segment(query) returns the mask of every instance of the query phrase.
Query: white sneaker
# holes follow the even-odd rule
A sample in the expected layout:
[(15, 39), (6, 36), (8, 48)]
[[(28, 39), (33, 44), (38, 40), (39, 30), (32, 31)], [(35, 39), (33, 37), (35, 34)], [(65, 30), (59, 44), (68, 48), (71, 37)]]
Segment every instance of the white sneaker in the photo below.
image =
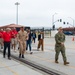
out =
[(30, 54), (33, 54), (33, 52), (30, 52)]

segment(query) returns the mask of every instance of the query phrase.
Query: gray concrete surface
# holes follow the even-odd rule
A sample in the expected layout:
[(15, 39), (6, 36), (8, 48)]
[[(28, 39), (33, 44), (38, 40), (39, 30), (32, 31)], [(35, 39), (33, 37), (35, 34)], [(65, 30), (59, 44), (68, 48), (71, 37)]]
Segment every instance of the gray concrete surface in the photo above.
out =
[(44, 45), (44, 52), (40, 51), (38, 52), (34, 50), (38, 48), (36, 48), (37, 46), (37, 44), (33, 44), (34, 47), (33, 48), (34, 54), (32, 55), (28, 54), (30, 55), (26, 54), (26, 58), (27, 58), (33, 61), (43, 65), (49, 68), (51, 68), (58, 71), (62, 72), (68, 75), (74, 75), (75, 73), (75, 39), (73, 42), (72, 39), (73, 36), (66, 36), (65, 47), (66, 45), (66, 51), (67, 61), (71, 62), (70, 63), (70, 64), (66, 66), (62, 64), (64, 63), (63, 62), (61, 54), (60, 53), (59, 60), (59, 64), (56, 64), (54, 61), (55, 56), (55, 52), (54, 48), (55, 42), (54, 38), (45, 38)]
[(0, 54), (0, 75), (43, 75), (43, 74), (34, 70), (29, 67), (28, 68), (25, 64), (24, 66), (23, 64), (12, 59), (13, 60), (8, 60), (7, 58), (3, 58), (2, 54)]
[[(45, 38), (44, 41), (44, 49), (43, 53), (40, 49), (40, 51), (37, 51), (37, 46), (38, 42), (36, 39), (36, 43), (34, 43), (36, 44), (32, 43), (32, 48), (33, 54), (32, 55), (28, 53), (30, 52), (28, 50), (27, 53), (25, 55), (25, 59), (29, 59), (28, 60), (33, 62), (34, 63), (40, 64), (41, 65), (47, 68), (58, 71), (58, 72), (65, 73), (67, 75), (75, 75), (75, 39), (73, 42), (72, 40), (72, 36), (66, 36), (65, 47), (66, 45), (66, 53), (67, 59), (70, 63), (70, 64), (65, 66), (64, 64), (63, 66), (63, 62), (61, 54), (60, 53), (59, 60), (59, 64), (57, 64), (54, 62), (55, 56), (55, 52), (54, 48), (55, 42), (54, 38)], [(15, 53), (12, 49), (11, 51), (11, 55), (12, 54), (18, 57), (19, 53), (17, 49)]]

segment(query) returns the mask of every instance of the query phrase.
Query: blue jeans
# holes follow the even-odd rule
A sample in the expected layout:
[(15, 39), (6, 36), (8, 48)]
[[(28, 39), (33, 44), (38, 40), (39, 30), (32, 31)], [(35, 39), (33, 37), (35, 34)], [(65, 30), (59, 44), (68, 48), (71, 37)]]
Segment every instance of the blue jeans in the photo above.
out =
[(30, 52), (31, 50), (31, 40), (27, 40), (27, 43), (26, 50), (28, 50), (28, 45), (29, 47)]

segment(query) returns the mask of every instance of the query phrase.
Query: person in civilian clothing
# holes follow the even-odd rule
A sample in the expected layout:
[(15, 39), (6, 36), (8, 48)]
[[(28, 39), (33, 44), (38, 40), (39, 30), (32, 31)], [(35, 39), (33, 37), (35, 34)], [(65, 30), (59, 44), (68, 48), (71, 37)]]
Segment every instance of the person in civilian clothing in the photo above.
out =
[(33, 40), (35, 44), (36, 36), (35, 30), (32, 34)]
[(1, 49), (3, 49), (3, 29), (0, 29), (0, 39)]
[(8, 28), (7, 27), (6, 32), (3, 33), (3, 37), (4, 45), (3, 57), (5, 58), (6, 52), (7, 47), (8, 49), (8, 59), (11, 60), (10, 55), (11, 57), (10, 49), (10, 45), (11, 37), (10, 30), (12, 29)]
[(17, 33), (16, 28), (12, 28), (11, 33), (11, 39), (12, 37), (11, 41), (12, 49), (14, 48), (14, 51), (16, 51), (17, 39), (16, 40), (17, 36)]
[(28, 36), (26, 48), (27, 51), (29, 45), (30, 54), (32, 54), (31, 49), (32, 37), (31, 31), (29, 29), (27, 32)]
[(41, 49), (43, 52), (44, 48), (43, 50), (44, 47), (43, 45), (44, 43), (44, 32), (42, 31), (40, 31), (38, 35), (38, 49), (37, 49), (38, 51), (41, 45)]

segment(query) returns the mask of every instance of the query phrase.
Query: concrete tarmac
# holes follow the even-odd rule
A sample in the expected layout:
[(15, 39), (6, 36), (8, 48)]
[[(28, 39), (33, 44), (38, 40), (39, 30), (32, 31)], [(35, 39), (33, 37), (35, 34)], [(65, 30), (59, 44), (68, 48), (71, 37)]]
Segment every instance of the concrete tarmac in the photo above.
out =
[[(67, 60), (68, 62), (69, 60), (70, 64), (65, 66), (63, 63), (63, 60), (61, 54), (59, 56), (59, 64), (57, 64), (53, 61), (56, 61), (54, 60), (55, 58), (55, 48), (54, 50), (55, 46), (54, 48), (55, 44), (55, 39), (53, 38), (45, 38), (44, 41), (44, 51), (39, 50), (41, 51), (37, 51), (37, 46), (38, 42), (36, 39), (36, 43), (33, 43), (32, 41), (32, 50), (33, 54), (30, 54), (30, 52), (28, 50), (25, 54), (25, 58), (23, 59), (26, 59), (32, 62), (44, 67), (49, 69), (54, 70), (61, 73), (60, 75), (74, 75), (75, 73), (75, 39), (73, 42), (72, 39), (73, 36), (66, 36), (65, 46), (66, 48), (66, 54)], [(19, 53), (17, 49), (15, 53), (14, 50), (11, 50), (11, 54), (12, 54), (17, 57), (18, 57)]]
[(37, 71), (36, 71), (29, 67), (25, 65), (18, 61), (16, 61), (12, 59), (13, 60), (8, 60), (7, 57), (5, 58), (4, 59), (2, 54), (0, 54), (0, 75), (43, 75), (43, 74)]

